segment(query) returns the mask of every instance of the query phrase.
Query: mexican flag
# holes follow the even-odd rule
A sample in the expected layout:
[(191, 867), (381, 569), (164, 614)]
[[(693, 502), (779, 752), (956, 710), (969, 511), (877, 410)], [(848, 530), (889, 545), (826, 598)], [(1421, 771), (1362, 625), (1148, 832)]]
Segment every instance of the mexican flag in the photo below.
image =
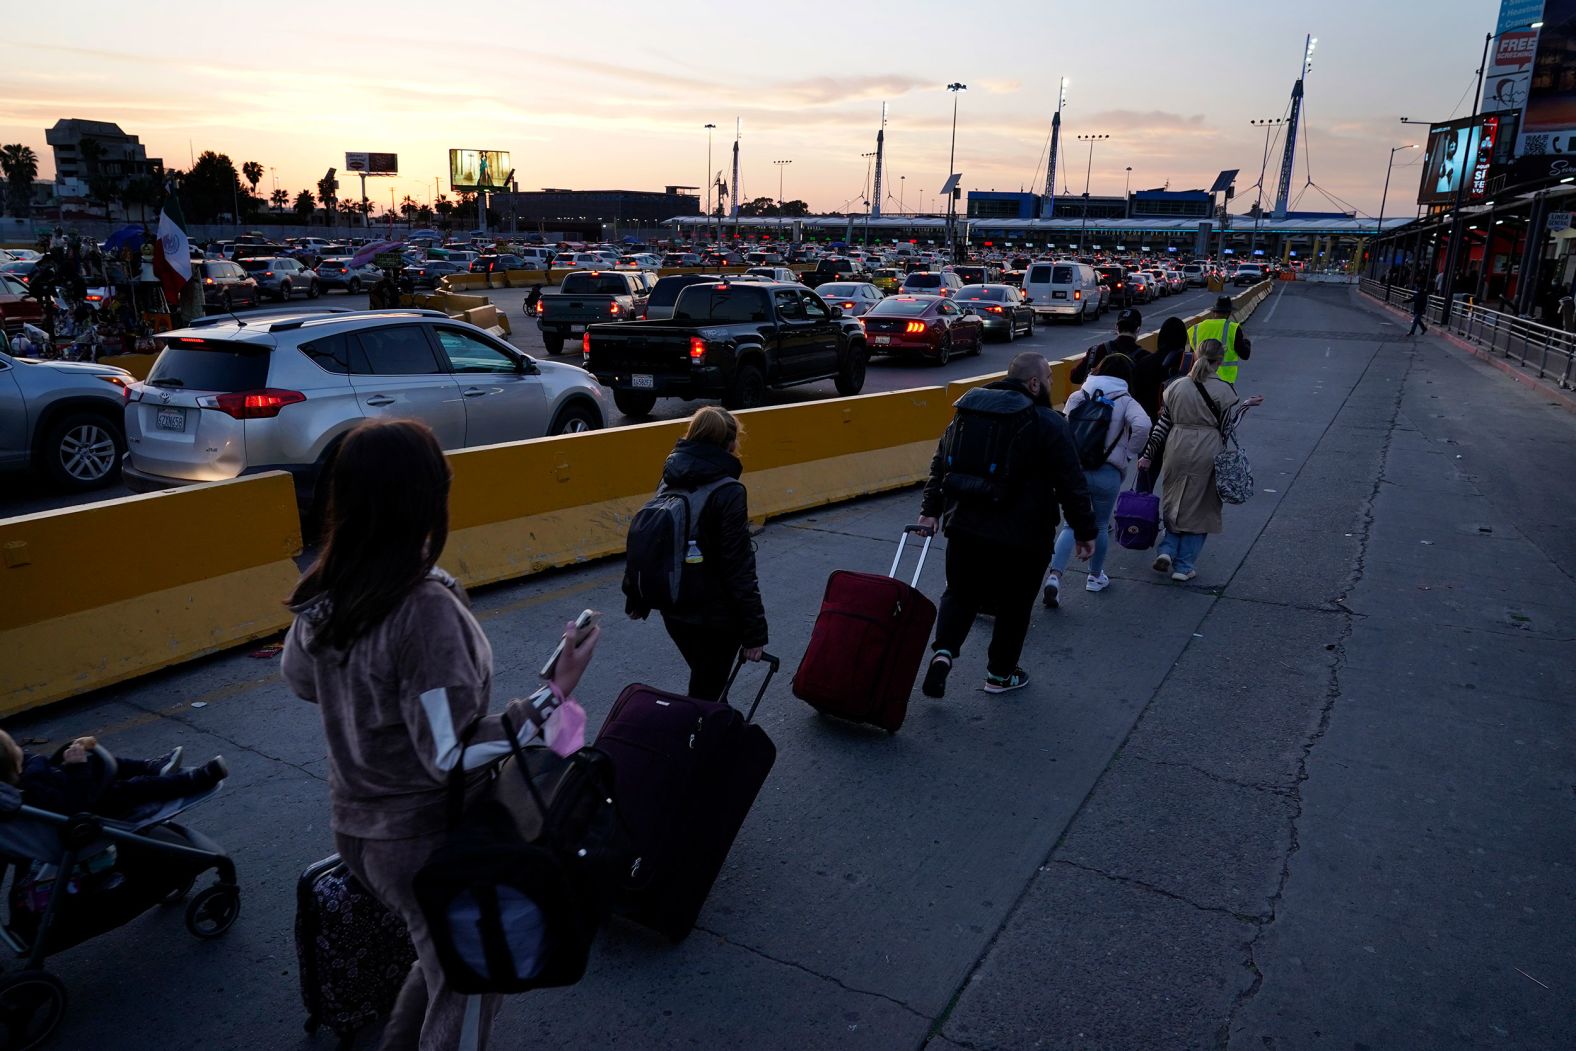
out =
[(170, 191), (162, 208), (154, 251), (154, 270), (163, 287), (172, 308), (178, 304), (181, 290), (191, 278), (192, 272), (190, 245), (177, 195)]

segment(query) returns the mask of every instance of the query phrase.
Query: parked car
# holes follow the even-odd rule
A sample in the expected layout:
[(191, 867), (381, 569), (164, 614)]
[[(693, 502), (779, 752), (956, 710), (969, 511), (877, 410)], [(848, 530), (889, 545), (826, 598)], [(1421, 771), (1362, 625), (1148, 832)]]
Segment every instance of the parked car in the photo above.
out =
[(359, 267), (351, 267), (351, 257), (330, 257), (322, 259), (315, 270), (324, 290), (339, 289), (353, 295), (374, 284), (382, 278), (382, 272), (369, 262)]
[(558, 292), (543, 294), (537, 305), (537, 322), (547, 354), (554, 355), (562, 352), (566, 338), (582, 335), (590, 323), (634, 321), (645, 312), (653, 282), (648, 283), (646, 273), (621, 270), (577, 271), (564, 276)]
[(606, 422), (605, 395), (589, 375), (575, 366), (535, 360), (486, 332), (434, 310), (316, 312), (248, 317), (244, 325), (220, 315), (159, 337), (163, 347), (146, 380), (129, 384), (124, 414), (128, 451), (123, 472), (128, 487), (141, 493), (267, 470), (284, 470), (293, 475), (302, 509), (312, 509), (317, 479), (338, 441), (363, 418), (374, 417), (418, 418), (432, 427), (445, 450), (602, 428)]
[(938, 367), (947, 364), (955, 352), (979, 354), (983, 343), (983, 321), (977, 314), (967, 313), (949, 298), (940, 296), (899, 294), (885, 299), (862, 319), (872, 353), (913, 354), (928, 358)]
[(683, 288), (670, 320), (591, 325), (582, 340), (586, 369), (614, 391), (614, 403), (628, 416), (648, 415), (659, 397), (720, 397), (728, 408), (754, 408), (764, 403), (769, 389), (832, 378), (840, 395), (856, 395), (864, 386), (867, 351), (862, 325), (799, 284), (738, 283), (725, 280)]
[(295, 292), (303, 292), (308, 299), (316, 299), (321, 293), (322, 285), (316, 273), (294, 259), (283, 256), (264, 256), (238, 259), (239, 265), (256, 283), (260, 294), (270, 296), (282, 302), (289, 300)]
[(954, 301), (967, 312), (972, 311), (981, 318), (985, 336), (998, 336), (1010, 343), (1020, 334), (1034, 335), (1035, 316), (1032, 306), (1025, 302), (1019, 289), (1008, 284), (974, 284), (965, 286), (954, 296)]
[(1105, 301), (1096, 271), (1091, 265), (1070, 260), (1035, 262), (1027, 269), (1023, 290), (1038, 319), (1047, 321), (1059, 317), (1068, 317), (1080, 323), (1099, 318)]
[(42, 304), (29, 293), (27, 285), (20, 280), (7, 274), (0, 273), (0, 331), (8, 339), (19, 334), (24, 324), (41, 324), (43, 317)]
[(872, 283), (864, 282), (835, 282), (821, 285), (816, 291), (829, 305), (839, 308), (844, 316), (857, 317), (862, 316), (878, 303), (886, 298), (883, 292)]
[(921, 270), (911, 272), (905, 277), (899, 290), (902, 295), (935, 295), (946, 297), (954, 294), (965, 285), (963, 281), (954, 271), (929, 271)]
[(261, 292), (257, 282), (241, 264), (221, 259), (205, 259), (192, 261), (193, 280), (201, 280), (205, 310), (227, 311), (239, 308), (255, 307), (261, 301)]
[(134, 377), (126, 370), (106, 365), (20, 358), (0, 349), (0, 471), (39, 470), (58, 488), (79, 492), (108, 485), (118, 478), (126, 443), (122, 421), (125, 390)]

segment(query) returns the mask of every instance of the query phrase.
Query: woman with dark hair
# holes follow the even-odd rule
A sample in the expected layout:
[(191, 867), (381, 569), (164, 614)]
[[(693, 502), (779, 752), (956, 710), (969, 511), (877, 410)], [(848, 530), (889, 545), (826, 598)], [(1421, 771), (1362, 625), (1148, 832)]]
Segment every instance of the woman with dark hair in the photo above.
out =
[[(1105, 460), (1096, 469), (1083, 471), (1093, 506), (1094, 519), (1099, 530), (1086, 580), (1086, 591), (1099, 593), (1109, 586), (1109, 578), (1103, 571), (1109, 543), (1109, 522), (1129, 463), (1143, 449), (1151, 431), (1151, 419), (1128, 389), (1135, 370), (1131, 361), (1125, 354), (1111, 353), (1102, 359), (1082, 386), (1068, 397), (1064, 410), (1071, 419), (1081, 406), (1097, 398), (1111, 403), (1111, 414), (1102, 445), (1106, 452)], [(1045, 607), (1058, 607), (1061, 577), (1073, 557), (1076, 541), (1072, 530), (1064, 524), (1058, 533), (1042, 596)]]
[[(462, 754), (465, 769), (480, 768), (510, 751), (500, 715), (490, 713), (492, 651), (457, 582), (435, 566), (447, 539), (450, 468), (435, 437), (426, 425), (410, 420), (368, 420), (348, 433), (322, 483), (329, 488), (322, 550), (288, 601), (295, 618), (284, 645), (283, 673), (293, 693), (318, 704), (328, 746), (331, 824), (340, 856), (360, 882), (408, 926), (418, 958), (387, 1021), (383, 1048), (454, 1049), (467, 1029), (484, 1044), (501, 998), (485, 995), (474, 1001), (449, 989), (413, 889), (413, 877), (446, 835), (446, 785)], [(561, 699), (571, 695), (592, 655), (599, 634), (594, 628), (577, 647), (567, 638), (551, 687)], [(516, 728), (532, 725), (526, 700), (511, 700), (505, 709)]]
[(1188, 335), (1186, 323), (1179, 317), (1171, 316), (1164, 321), (1157, 336), (1157, 352), (1164, 370), (1162, 385), (1170, 380), (1187, 372), (1191, 367), (1191, 361), (1186, 360), (1188, 356)]
[[(741, 649), (748, 660), (759, 660), (769, 637), (750, 535), (746, 488), (739, 480), (743, 468), (738, 456), (742, 431), (736, 417), (719, 407), (707, 406), (695, 412), (686, 433), (665, 461), (659, 493), (708, 491), (696, 514), (695, 539), (689, 544), (679, 605), (662, 612), (665, 627), (692, 672), (686, 695), (697, 699), (717, 700), (722, 694), (734, 662)], [(643, 605), (634, 582), (625, 575), (626, 612), (634, 619), (645, 619), (652, 611)]]

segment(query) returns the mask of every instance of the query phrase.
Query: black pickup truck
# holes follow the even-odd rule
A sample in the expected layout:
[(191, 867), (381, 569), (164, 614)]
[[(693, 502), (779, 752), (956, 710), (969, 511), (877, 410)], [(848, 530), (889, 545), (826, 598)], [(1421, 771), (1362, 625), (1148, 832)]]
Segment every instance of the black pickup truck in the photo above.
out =
[(537, 319), (547, 355), (555, 355), (562, 352), (566, 337), (580, 336), (590, 323), (632, 321), (643, 314), (648, 300), (651, 284), (644, 272), (619, 270), (597, 271), (584, 270), (566, 273), (558, 292), (542, 294), (538, 307)]
[(613, 392), (617, 408), (630, 417), (649, 414), (658, 397), (721, 398), (727, 408), (752, 408), (764, 404), (769, 389), (833, 378), (839, 395), (857, 395), (864, 385), (868, 351), (862, 326), (799, 284), (725, 281), (688, 286), (679, 294), (671, 320), (593, 325), (587, 330), (584, 367)]

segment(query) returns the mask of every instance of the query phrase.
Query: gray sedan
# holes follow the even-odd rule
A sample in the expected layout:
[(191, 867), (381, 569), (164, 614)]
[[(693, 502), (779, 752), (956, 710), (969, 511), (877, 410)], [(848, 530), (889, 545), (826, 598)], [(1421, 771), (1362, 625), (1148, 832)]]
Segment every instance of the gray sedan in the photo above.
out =
[(110, 484), (118, 477), (126, 444), (122, 420), (125, 391), (134, 378), (125, 370), (105, 365), (19, 358), (0, 350), (0, 470), (39, 469), (60, 489), (87, 490)]
[(833, 282), (820, 285), (815, 291), (830, 306), (840, 308), (844, 317), (861, 317), (885, 298), (885, 294), (875, 285), (867, 282)]

